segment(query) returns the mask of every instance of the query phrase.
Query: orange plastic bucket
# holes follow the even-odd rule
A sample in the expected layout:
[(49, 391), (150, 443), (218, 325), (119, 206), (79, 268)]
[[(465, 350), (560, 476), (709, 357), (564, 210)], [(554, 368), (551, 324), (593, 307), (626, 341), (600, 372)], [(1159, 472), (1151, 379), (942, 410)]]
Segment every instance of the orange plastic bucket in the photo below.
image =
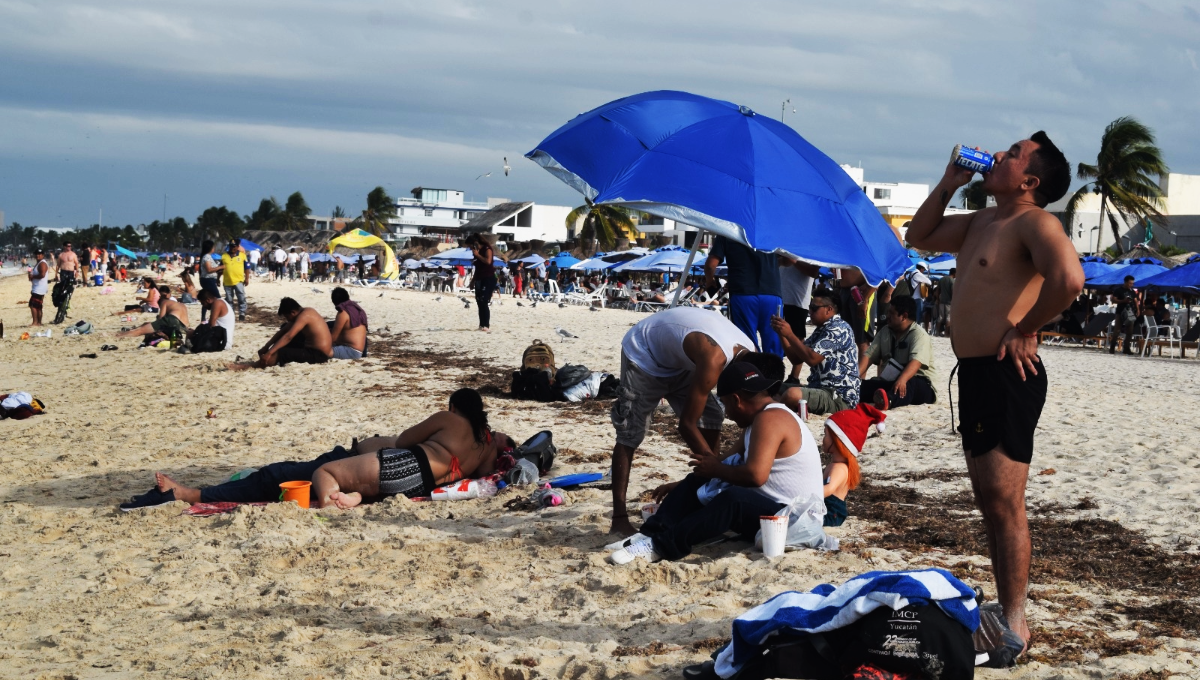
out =
[(282, 490), (281, 501), (285, 502), (290, 501), (294, 501), (302, 508), (310, 508), (310, 495), (311, 481), (290, 481), (279, 484)]

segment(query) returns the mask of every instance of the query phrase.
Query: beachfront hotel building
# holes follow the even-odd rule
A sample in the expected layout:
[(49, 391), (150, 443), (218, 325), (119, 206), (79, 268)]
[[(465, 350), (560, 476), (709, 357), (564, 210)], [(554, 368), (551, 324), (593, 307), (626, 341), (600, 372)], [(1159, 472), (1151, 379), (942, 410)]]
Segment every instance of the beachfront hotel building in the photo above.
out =
[[(1186, 251), (1200, 251), (1200, 176), (1171, 173), (1160, 177), (1159, 186), (1165, 196), (1161, 208), (1168, 220), (1165, 226), (1155, 226), (1153, 230), (1154, 241), (1162, 245), (1176, 246)], [(1112, 246), (1114, 240), (1111, 224), (1100, 225), (1100, 197), (1096, 194), (1088, 194), (1077, 209), (1071, 225), (1065, 225), (1065, 209), (1072, 190), (1063, 199), (1048, 206), (1047, 210), (1054, 214), (1062, 221), (1077, 251), (1084, 254), (1101, 252)], [(1112, 216), (1117, 223), (1124, 251), (1145, 240), (1145, 224), (1129, 224), (1124, 215), (1118, 213)]]

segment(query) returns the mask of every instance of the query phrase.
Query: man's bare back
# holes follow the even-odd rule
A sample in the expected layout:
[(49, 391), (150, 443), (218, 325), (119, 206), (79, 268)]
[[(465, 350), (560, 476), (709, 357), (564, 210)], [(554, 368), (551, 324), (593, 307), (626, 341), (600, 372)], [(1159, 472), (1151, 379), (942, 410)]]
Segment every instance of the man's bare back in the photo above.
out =
[(160, 309), (158, 318), (170, 315), (178, 318), (183, 323), (185, 327), (189, 325), (187, 306), (175, 300), (163, 298), (160, 302)]
[(330, 505), (345, 509), (360, 504), (364, 497), (379, 496), (380, 467), (378, 452), (383, 449), (409, 449), (418, 446), (424, 451), (436, 485), (443, 485), (463, 478), (483, 476), (492, 473), (500, 446), (511, 447), (514, 443), (503, 433), (490, 433), (482, 443), (476, 440), (469, 419), (450, 411), (440, 411), (395, 437), (374, 437), (358, 442), (359, 455), (324, 465), (312, 476), (320, 508)]
[(306, 347), (323, 352), (328, 355), (332, 353), (332, 340), (326, 320), (314, 309), (306, 306), (290, 324), (289, 330), (296, 329), (296, 335), (302, 337)]
[(332, 344), (337, 345), (349, 346), (361, 352), (365, 347), (367, 335), (367, 328), (364, 324), (353, 328), (350, 327), (350, 315), (344, 311), (339, 311), (334, 322), (334, 329), (336, 336), (332, 337)]

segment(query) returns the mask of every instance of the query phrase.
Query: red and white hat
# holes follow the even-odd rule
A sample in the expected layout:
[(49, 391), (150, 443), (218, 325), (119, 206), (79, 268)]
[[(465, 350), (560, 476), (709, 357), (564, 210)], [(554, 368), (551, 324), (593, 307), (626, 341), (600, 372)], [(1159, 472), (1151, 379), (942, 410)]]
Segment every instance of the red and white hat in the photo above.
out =
[(843, 410), (833, 414), (826, 420), (825, 425), (855, 456), (859, 455), (869, 433), (869, 428), (873, 424), (878, 432), (882, 434), (885, 430), (886, 415), (871, 405), (863, 403), (856, 408)]

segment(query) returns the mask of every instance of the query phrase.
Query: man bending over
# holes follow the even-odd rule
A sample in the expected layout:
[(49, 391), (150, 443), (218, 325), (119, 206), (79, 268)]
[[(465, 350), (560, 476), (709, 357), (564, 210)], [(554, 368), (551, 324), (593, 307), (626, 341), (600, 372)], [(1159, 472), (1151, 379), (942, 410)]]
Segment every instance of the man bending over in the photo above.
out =
[[(156, 473), (156, 487), (120, 507), (124, 510), (153, 506), (180, 500), (190, 503), (234, 502), (239, 503), (272, 502), (280, 499), (280, 483), (292, 481), (314, 481), (313, 502), (320, 507), (335, 504), (339, 507), (352, 507), (368, 497), (400, 493), (412, 497), (428, 495), (433, 488), (462, 478), (486, 475), (492, 471), (498, 451), (516, 448), (511, 438), (489, 428), (481, 396), (475, 390), (463, 388), (450, 395), (448, 411), (441, 411), (394, 437), (374, 437), (358, 442), (349, 449), (339, 446), (308, 462), (287, 461), (269, 464), (242, 479), (204, 488), (187, 487), (163, 473)], [(367, 470), (375, 460), (374, 472)]]
[(170, 339), (174, 334), (183, 339), (188, 333), (188, 317), (186, 305), (172, 298), (169, 286), (163, 285), (158, 287), (159, 298), (158, 303), (158, 315), (156, 320), (117, 334), (117, 338), (144, 336), (151, 336), (146, 339), (150, 340), (156, 337)]
[[(692, 453), (689, 465), (695, 470), (682, 481), (661, 486), (653, 494), (663, 501), (657, 512), (646, 521), (638, 534), (608, 547), (615, 550), (609, 558), (618, 565), (640, 558), (655, 562), (661, 557), (674, 561), (690, 554), (694, 545), (732, 530), (751, 542), (759, 528), (761, 516), (774, 515), (797, 498), (811, 498), (820, 503), (824, 496), (820, 455), (811, 432), (788, 407), (775, 401), (771, 394), (779, 381), (764, 377), (754, 365), (737, 360), (722, 371), (716, 389), (727, 416), (744, 429), (744, 435), (730, 457), (723, 459), (714, 453)], [(818, 545), (824, 533), (816, 531)]]
[(1025, 492), (1036, 427), (1047, 395), (1046, 369), (1038, 356), (1037, 330), (1066, 309), (1082, 290), (1084, 278), (1077, 254), (1060, 221), (1043, 208), (1064, 195), (1071, 181), (1069, 162), (1043, 131), (996, 154), (992, 170), (984, 175), (983, 189), (996, 198), (996, 206), (965, 215), (944, 216), (944, 211), (955, 192), (970, 181), (974, 172), (949, 163), (940, 182), (915, 214), (906, 239), (916, 248), (956, 253), (958, 274), (953, 295), (951, 338), (959, 363), (960, 429), (975, 499), (982, 513), (1000, 603), (1011, 630), (1004, 635), (1013, 659), (1027, 647), (1030, 636), (1025, 611), (1032, 543), (1026, 515)]

